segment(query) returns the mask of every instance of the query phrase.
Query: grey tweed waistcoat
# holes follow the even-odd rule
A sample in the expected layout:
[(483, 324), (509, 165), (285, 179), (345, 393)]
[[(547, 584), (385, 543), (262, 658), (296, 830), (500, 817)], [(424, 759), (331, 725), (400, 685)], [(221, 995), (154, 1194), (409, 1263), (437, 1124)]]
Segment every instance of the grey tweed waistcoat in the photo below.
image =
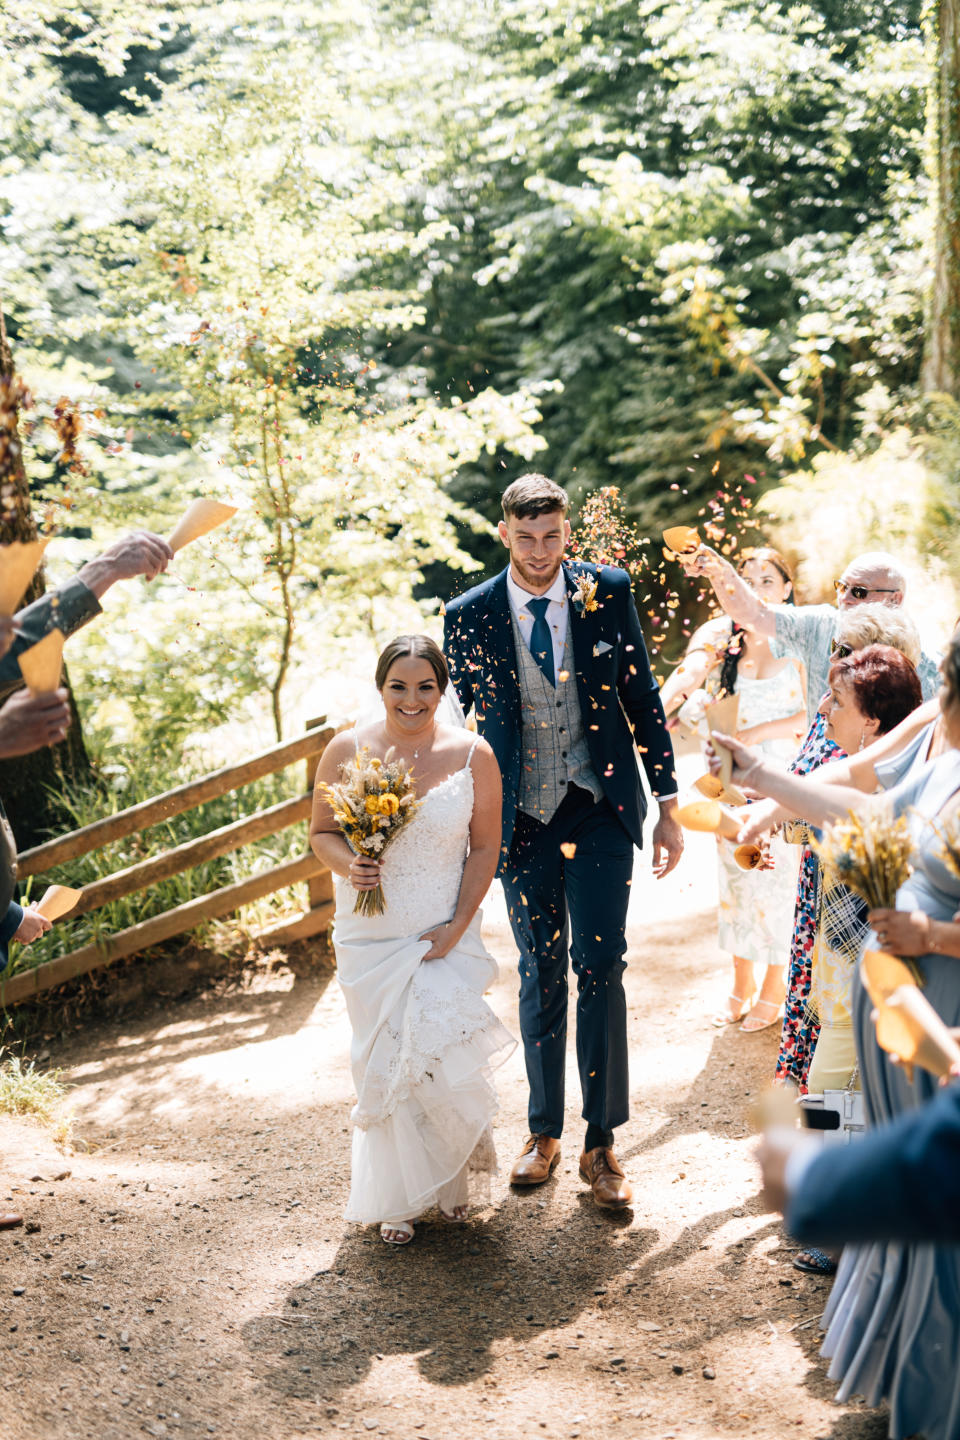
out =
[(603, 791), (591, 764), (580, 707), (574, 668), (569, 617), (566, 632), (562, 662), (556, 688), (551, 685), (532, 656), (511, 613), (521, 699), (522, 728), (519, 809), (545, 824), (552, 818), (566, 794), (568, 785), (573, 783), (591, 792), (596, 800), (602, 798)]

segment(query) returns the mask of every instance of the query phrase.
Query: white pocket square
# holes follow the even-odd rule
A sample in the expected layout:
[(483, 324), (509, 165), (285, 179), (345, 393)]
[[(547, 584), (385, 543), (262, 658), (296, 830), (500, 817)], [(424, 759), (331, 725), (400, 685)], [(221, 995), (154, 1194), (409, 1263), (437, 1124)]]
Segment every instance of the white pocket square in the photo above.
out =
[(600, 640), (595, 645), (593, 649), (593, 656), (599, 656), (609, 651), (614, 647), (606, 641)]

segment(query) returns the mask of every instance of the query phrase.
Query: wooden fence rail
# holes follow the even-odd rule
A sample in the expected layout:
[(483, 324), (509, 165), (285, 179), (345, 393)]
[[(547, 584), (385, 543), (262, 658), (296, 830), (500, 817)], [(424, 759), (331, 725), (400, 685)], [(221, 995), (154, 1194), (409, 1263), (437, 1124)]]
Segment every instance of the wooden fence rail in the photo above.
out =
[[(81, 915), (309, 818), (313, 780), (318, 760), (335, 731), (324, 727), (322, 719), (310, 722), (306, 734), (272, 747), (236, 765), (229, 766), (22, 853), (17, 859), (20, 877), (36, 875), (199, 806), (302, 759), (306, 761), (306, 793), (256, 812), (89, 884), (70, 915)], [(303, 855), (185, 903), (55, 959), (0, 980), (0, 1006), (9, 1007), (80, 976), (195, 928), (200, 922), (223, 917), (260, 898), (304, 880), (308, 883), (309, 909), (260, 932), (257, 938), (278, 944), (314, 935), (327, 926), (333, 911), (332, 875), (310, 851)]]

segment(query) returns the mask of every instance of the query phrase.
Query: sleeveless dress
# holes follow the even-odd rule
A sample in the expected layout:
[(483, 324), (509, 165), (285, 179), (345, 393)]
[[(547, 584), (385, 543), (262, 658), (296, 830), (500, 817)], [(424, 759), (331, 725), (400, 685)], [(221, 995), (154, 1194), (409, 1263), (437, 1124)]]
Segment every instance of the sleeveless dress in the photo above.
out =
[[(960, 1423), (960, 1246), (877, 1243), (845, 1248), (823, 1323), (826, 1332), (822, 1353), (833, 1360), (828, 1375), (840, 1381), (838, 1401), (861, 1392), (872, 1406), (885, 1397), (890, 1405), (890, 1437), (905, 1437), (920, 1433), (928, 1440), (959, 1440)], [(907, 815), (916, 848), (913, 873), (897, 894), (897, 909), (922, 909), (934, 920), (950, 920), (960, 904), (960, 881), (940, 858), (942, 842), (930, 824), (950, 796), (960, 789), (960, 756), (955, 750), (922, 764), (923, 745), (911, 753), (908, 774), (887, 796), (895, 815)], [(893, 1066), (876, 1042), (869, 998), (856, 972), (853, 987), (853, 1013), (868, 1125), (875, 1126), (926, 1103), (937, 1091), (937, 1080), (918, 1068), (909, 1082), (902, 1067)], [(931, 953), (917, 959), (924, 983), (924, 994), (948, 1026), (960, 1025), (960, 960)], [(879, 948), (872, 930), (867, 936), (867, 948)]]
[(349, 882), (337, 876), (334, 939), (338, 975), (352, 1028), (351, 1063), (358, 1100), (353, 1112), (352, 1179), (345, 1219), (359, 1223), (394, 1223), (415, 1218), (436, 1203), (449, 1213), (456, 1206), (489, 1197), (489, 1181), (497, 1166), (491, 1127), (498, 1105), (490, 1071), (510, 1054), (516, 1043), (484, 1000), (483, 992), (496, 977), (498, 967), (481, 942), (479, 912), (458, 944), (445, 957), (422, 963), (430, 944), (418, 937), (452, 918), (459, 894), (474, 802), (473, 776), (469, 756), (464, 767), (426, 793), (414, 818), (387, 850), (381, 872), (386, 909), (380, 917), (353, 914), (356, 892)]
[[(765, 966), (787, 964), (793, 924), (799, 862), (798, 847), (786, 844), (780, 837), (773, 837), (769, 843), (774, 865), (772, 870), (743, 871), (733, 859), (735, 844), (721, 839), (718, 843), (719, 894), (718, 939), (722, 949)], [(739, 697), (738, 729), (790, 716), (804, 708), (803, 686), (795, 666), (789, 664), (774, 676), (758, 678), (737, 675), (736, 693)], [(785, 770), (797, 747), (790, 738), (763, 741), (760, 747), (764, 754), (781, 760)]]

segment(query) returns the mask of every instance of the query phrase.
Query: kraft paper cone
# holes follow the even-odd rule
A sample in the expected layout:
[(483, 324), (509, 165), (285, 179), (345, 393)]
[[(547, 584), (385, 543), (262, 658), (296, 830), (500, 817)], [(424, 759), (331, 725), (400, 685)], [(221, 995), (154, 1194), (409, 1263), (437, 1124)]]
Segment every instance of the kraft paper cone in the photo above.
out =
[(49, 538), (28, 542), (15, 541), (0, 547), (0, 615), (9, 616), (14, 614), (18, 603), (22, 598), (39, 565)]
[(945, 1078), (960, 1060), (960, 1048), (938, 1014), (915, 985), (911, 983), (899, 987), (880, 1005), (876, 1025), (877, 1043), (887, 1052), (896, 1055), (907, 1068), (917, 1065), (938, 1078)]
[(693, 783), (693, 788), (709, 799), (720, 800), (724, 792), (722, 781), (717, 777), (708, 772)]
[(663, 530), (663, 540), (668, 549), (676, 555), (692, 554), (700, 546), (700, 539), (697, 529), (687, 526), (676, 526)]
[(676, 818), (683, 828), (706, 833), (718, 833), (728, 839), (735, 839), (740, 829), (740, 822), (738, 817), (714, 800), (693, 801), (678, 809)]
[(734, 859), (739, 868), (748, 871), (756, 869), (759, 865), (763, 857), (763, 853), (760, 847), (754, 844), (745, 844), (736, 848), (734, 852)]
[(916, 981), (909, 967), (899, 958), (887, 952), (869, 950), (864, 953), (860, 968), (862, 979), (872, 1002), (876, 1007), (881, 1007), (893, 993), (902, 987), (912, 986), (916, 987)]
[(739, 806), (745, 803), (745, 798), (735, 786), (731, 791), (727, 791), (719, 777), (708, 773), (694, 782), (693, 788), (709, 799), (714, 799), (735, 806)]
[(22, 652), (18, 658), (20, 671), (31, 693), (48, 693), (58, 688), (61, 674), (63, 649), (65, 638), (61, 630), (53, 628), (37, 644)]
[(235, 514), (238, 507), (214, 500), (202, 498), (193, 501), (187, 509), (169, 539), (170, 548), (175, 552), (219, 526)]
[[(739, 697), (733, 694), (718, 700), (706, 707), (705, 716), (711, 736), (717, 732), (734, 736), (736, 732), (738, 723)], [(716, 751), (720, 764), (720, 772), (718, 777), (730, 802), (736, 805), (746, 804), (746, 797), (732, 782), (733, 757), (730, 751), (721, 746), (716, 746)]]
[(74, 909), (82, 894), (82, 890), (60, 885), (52, 884), (44, 893), (35, 909), (53, 923)]

